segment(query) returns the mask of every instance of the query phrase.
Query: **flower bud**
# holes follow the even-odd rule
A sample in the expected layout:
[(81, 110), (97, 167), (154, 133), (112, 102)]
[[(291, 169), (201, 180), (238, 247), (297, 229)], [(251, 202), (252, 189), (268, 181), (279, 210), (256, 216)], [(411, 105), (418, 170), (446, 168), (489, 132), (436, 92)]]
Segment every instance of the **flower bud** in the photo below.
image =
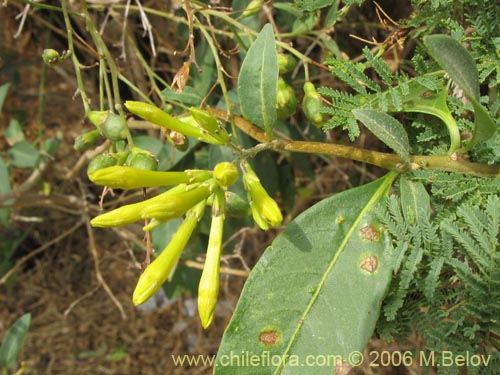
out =
[(101, 154), (92, 159), (89, 164), (87, 168), (87, 173), (89, 177), (92, 174), (96, 171), (101, 169), (116, 165), (117, 164), (117, 160), (112, 156), (108, 154)]
[(198, 124), (205, 130), (210, 133), (215, 132), (219, 127), (217, 120), (206, 111), (196, 107), (192, 107), (189, 109), (191, 114)]
[(126, 139), (128, 130), (126, 122), (123, 117), (112, 112), (109, 112), (105, 120), (99, 128), (102, 132), (103, 136), (112, 141), (118, 141)]
[(239, 15), (238, 20), (254, 15), (258, 13), (262, 7), (264, 0), (252, 0), (247, 6), (240, 16)]
[(224, 193), (222, 189), (218, 188), (214, 194), (214, 201), (212, 207), (212, 217), (205, 263), (199, 285), (198, 294), (198, 310), (202, 326), (206, 329), (210, 326), (213, 320), (214, 313), (218, 298), (220, 278), (220, 259), (222, 248), (224, 216)]
[(271, 226), (275, 227), (281, 225), (283, 218), (278, 205), (275, 200), (270, 197), (260, 182), (259, 178), (252, 169), (248, 162), (244, 162), (242, 166), (244, 173), (243, 180), (245, 188), (247, 191), (253, 218), (256, 223), (261, 229), (266, 230)]
[(172, 172), (150, 171), (139, 169), (134, 167), (122, 166), (113, 166), (106, 168), (100, 169), (89, 175), (89, 179), (96, 184), (106, 186), (113, 189), (122, 189), (126, 190), (149, 187), (155, 187), (196, 182), (200, 182), (209, 178), (209, 171), (194, 177), (192, 173), (188, 172)]
[(238, 178), (239, 174), (237, 169), (235, 165), (231, 163), (227, 162), (221, 162), (216, 165), (213, 172), (214, 177), (217, 183), (224, 188), (226, 188), (231, 185), (235, 183)]
[(47, 65), (52, 66), (56, 65), (62, 61), (61, 57), (58, 51), (57, 51), (53, 49), (45, 49), (43, 52), (42, 56), (43, 60)]
[(187, 212), (186, 217), (172, 238), (170, 242), (159, 255), (145, 270), (141, 275), (139, 279), (132, 298), (134, 305), (139, 305), (143, 303), (153, 295), (163, 284), (168, 278), (172, 272), (182, 252), (189, 240), (198, 222), (202, 217), (205, 207), (205, 201), (201, 201), (197, 205)]
[(167, 221), (171, 219), (179, 217), (192, 207), (202, 200), (204, 200), (212, 194), (212, 184), (201, 184), (193, 189), (169, 196), (168, 198), (150, 205), (146, 205), (141, 211), (141, 219), (152, 218), (161, 221)]
[(197, 139), (202, 136), (201, 130), (197, 127), (185, 123), (163, 111), (159, 108), (153, 105), (141, 102), (133, 101), (126, 101), (125, 106), (130, 112), (150, 122), (165, 128), (173, 130), (180, 133)]
[(99, 131), (96, 129), (82, 134), (78, 136), (75, 140), (73, 148), (77, 151), (84, 151), (90, 148), (95, 142), (99, 136), (100, 135)]
[(317, 92), (314, 86), (311, 82), (305, 82), (304, 87), (303, 86), (305, 95), (302, 102), (302, 106), (303, 112), (307, 119), (315, 126), (319, 128), (323, 125), (324, 121), (323, 116), (320, 111), (322, 105), (321, 96)]
[(142, 216), (142, 210), (147, 206), (156, 204), (158, 202), (162, 202), (172, 196), (186, 191), (186, 185), (179, 185), (165, 192), (147, 200), (140, 202), (123, 206), (98, 216), (90, 221), (91, 225), (95, 227), (102, 227), (104, 228), (120, 226), (132, 223), (141, 220)]
[[(218, 125), (218, 127), (215, 131), (211, 132), (202, 127), (192, 114), (191, 115), (183, 116), (178, 119), (182, 122), (189, 125), (199, 130), (201, 135), (197, 137), (200, 141), (211, 144), (220, 145), (225, 144), (229, 142), (229, 136), (226, 130), (222, 127)], [(212, 126), (205, 123), (207, 127)], [(209, 115), (207, 111), (207, 115)]]

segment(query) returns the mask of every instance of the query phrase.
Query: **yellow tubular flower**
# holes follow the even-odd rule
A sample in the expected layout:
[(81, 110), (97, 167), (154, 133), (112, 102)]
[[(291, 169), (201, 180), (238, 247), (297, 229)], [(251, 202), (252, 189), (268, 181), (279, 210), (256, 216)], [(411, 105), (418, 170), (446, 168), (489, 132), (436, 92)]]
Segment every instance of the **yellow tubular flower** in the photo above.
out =
[(161, 201), (144, 207), (141, 212), (141, 216), (143, 219), (150, 218), (156, 219), (160, 221), (166, 221), (181, 216), (188, 210), (202, 200), (206, 199), (211, 195), (213, 184), (201, 184), (193, 189), (176, 194), (168, 196), (168, 198)]
[(154, 187), (179, 184), (187, 183), (200, 182), (208, 179), (211, 174), (207, 171), (197, 171), (173, 172), (150, 171), (126, 166), (112, 166), (95, 171), (89, 175), (89, 179), (96, 184), (106, 186), (115, 189), (135, 189), (145, 187)]
[(160, 126), (197, 139), (203, 136), (200, 129), (196, 127), (182, 122), (178, 119), (161, 110), (161, 109), (153, 105), (146, 103), (134, 101), (126, 101), (125, 106), (130, 112), (150, 122)]
[(198, 294), (198, 308), (200, 320), (204, 329), (208, 328), (212, 324), (215, 309), (217, 302), (219, 290), (220, 276), (220, 259), (222, 248), (225, 198), (222, 189), (218, 188), (214, 194), (214, 201), (212, 207), (212, 217), (205, 263), (199, 285)]
[(270, 197), (260, 182), (260, 180), (251, 167), (248, 162), (245, 161), (242, 165), (244, 172), (243, 180), (245, 188), (247, 191), (253, 218), (256, 223), (261, 229), (266, 230), (270, 227), (275, 227), (281, 225), (283, 218), (279, 207), (275, 200)]
[(201, 201), (197, 205), (187, 212), (185, 219), (174, 235), (170, 242), (161, 253), (145, 270), (141, 275), (134, 291), (132, 299), (135, 306), (143, 303), (153, 295), (154, 295), (167, 279), (174, 268), (182, 252), (190, 238), (196, 225), (203, 215), (206, 203), (205, 201)]
[(126, 225), (137, 221), (142, 218), (142, 210), (146, 207), (165, 200), (169, 197), (186, 191), (186, 185), (179, 185), (165, 192), (147, 200), (140, 202), (123, 206), (111, 211), (98, 216), (91, 220), (90, 222), (92, 226), (105, 228)]

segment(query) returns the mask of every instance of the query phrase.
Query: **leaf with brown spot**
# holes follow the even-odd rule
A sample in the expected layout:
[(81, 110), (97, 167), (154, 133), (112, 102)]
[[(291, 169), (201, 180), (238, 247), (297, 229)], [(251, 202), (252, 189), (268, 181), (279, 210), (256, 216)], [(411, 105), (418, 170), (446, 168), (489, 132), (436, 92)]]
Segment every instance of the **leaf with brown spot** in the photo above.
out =
[[(332, 375), (336, 367), (343, 371), (349, 369), (348, 354), (357, 351), (362, 352), (373, 332), (392, 273), (392, 263), (389, 258), (390, 239), (386, 232), (379, 228), (372, 212), (377, 203), (386, 197), (397, 173), (391, 172), (385, 177), (366, 185), (349, 190), (321, 201), (298, 216), (271, 244), (252, 271), (246, 283), (234, 314), (221, 343), (214, 371), (215, 375), (259, 375), (263, 374)], [(225, 361), (231, 353), (250, 353), (257, 356), (268, 355), (272, 358), (298, 358), (304, 362), (308, 355), (341, 359), (326, 366), (294, 366), (286, 361), (262, 362), (257, 366), (236, 367)], [(360, 235), (362, 228), (366, 228), (370, 241)], [(276, 335), (276, 327), (279, 327), (279, 340)]]

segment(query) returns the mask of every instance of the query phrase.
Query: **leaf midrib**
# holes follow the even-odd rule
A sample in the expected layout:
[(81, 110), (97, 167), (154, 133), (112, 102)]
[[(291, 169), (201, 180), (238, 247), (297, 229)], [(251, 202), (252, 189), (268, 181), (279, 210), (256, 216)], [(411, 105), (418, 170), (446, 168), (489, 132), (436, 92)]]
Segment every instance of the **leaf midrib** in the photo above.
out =
[[(284, 356), (287, 356), (295, 342), (301, 328), (314, 304), (318, 298), (321, 291), (327, 279), (342, 253), (359, 223), (366, 214), (388, 189), (398, 174), (397, 172), (392, 171), (385, 176), (385, 180), (376, 191), (358, 215), (346, 235), (338, 250), (323, 275), (314, 294), (312, 296), (291, 337), (290, 338), (289, 343), (283, 353)], [(273, 375), (281, 373), (284, 368), (283, 366), (285, 361), (284, 361), (273, 371)]]

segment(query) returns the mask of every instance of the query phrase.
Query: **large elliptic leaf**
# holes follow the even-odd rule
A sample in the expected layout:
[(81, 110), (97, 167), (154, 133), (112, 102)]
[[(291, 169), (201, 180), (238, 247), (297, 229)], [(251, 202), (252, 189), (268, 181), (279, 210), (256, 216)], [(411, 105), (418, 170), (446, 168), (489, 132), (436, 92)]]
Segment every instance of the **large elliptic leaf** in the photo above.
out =
[(407, 162), (409, 162), (409, 140), (406, 131), (401, 123), (391, 116), (385, 113), (369, 109), (357, 109), (352, 111), (357, 120), (361, 121), (373, 134), (403, 158)]
[(496, 129), (495, 123), (486, 110), (480, 103), (479, 77), (476, 65), (473, 59), (466, 49), (457, 41), (448, 35), (438, 35), (424, 36), (424, 43), (433, 59), (445, 70), (450, 77), (463, 91), (474, 107), (475, 117), (475, 122), (473, 136), (467, 148), (470, 148), (477, 143), (489, 139), (494, 133)]
[(297, 217), (266, 251), (249, 276), (231, 321), (225, 333), (218, 353), (214, 370), (216, 375), (234, 374), (245, 375), (277, 374), (322, 375), (341, 374), (360, 360), (359, 351), (363, 350), (373, 332), (391, 276), (389, 256), (389, 238), (372, 214), (373, 207), (386, 196), (396, 175), (393, 171), (385, 177), (366, 185), (349, 190), (321, 201)]
[(255, 41), (249, 49), (242, 64), (238, 79), (238, 94), (241, 111), (244, 117), (249, 121), (257, 125), (266, 131), (270, 136), (277, 120), (276, 101), (278, 74), (278, 66), (276, 44), (273, 29), (271, 24), (266, 24), (261, 31)]

